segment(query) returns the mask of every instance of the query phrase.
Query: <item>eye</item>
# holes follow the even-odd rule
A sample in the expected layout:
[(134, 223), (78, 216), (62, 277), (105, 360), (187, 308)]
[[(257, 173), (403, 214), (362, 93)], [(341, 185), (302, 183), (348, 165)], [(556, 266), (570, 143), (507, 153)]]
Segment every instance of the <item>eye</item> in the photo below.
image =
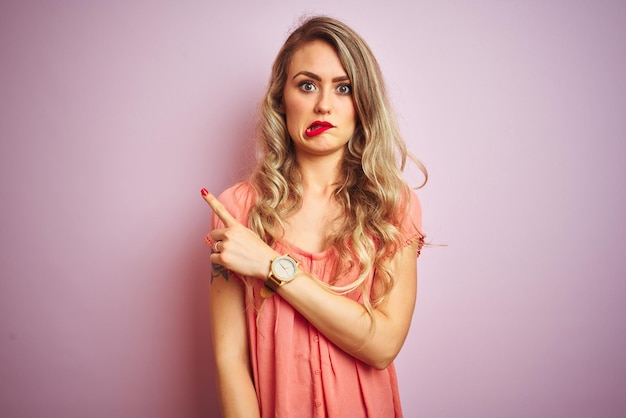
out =
[(309, 81), (305, 81), (301, 83), (300, 84), (299, 86), (302, 91), (309, 92), (314, 91), (316, 90), (316, 86), (311, 82)]
[(337, 87), (337, 92), (343, 95), (348, 95), (352, 93), (351, 85), (347, 84), (342, 84)]

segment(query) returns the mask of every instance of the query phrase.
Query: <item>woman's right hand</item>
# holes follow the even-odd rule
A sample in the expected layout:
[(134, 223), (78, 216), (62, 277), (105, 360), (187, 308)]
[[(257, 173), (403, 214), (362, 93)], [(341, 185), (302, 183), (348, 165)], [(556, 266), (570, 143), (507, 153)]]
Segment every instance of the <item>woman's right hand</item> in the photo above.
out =
[(212, 253), (210, 257), (211, 263), (220, 265), (227, 269), (243, 276), (254, 277), (264, 280), (268, 277), (271, 260), (280, 255), (252, 231), (235, 219), (222, 203), (212, 194), (203, 188), (200, 193), (224, 225), (224, 228), (215, 229), (209, 234), (216, 243), (213, 249), (218, 251)]

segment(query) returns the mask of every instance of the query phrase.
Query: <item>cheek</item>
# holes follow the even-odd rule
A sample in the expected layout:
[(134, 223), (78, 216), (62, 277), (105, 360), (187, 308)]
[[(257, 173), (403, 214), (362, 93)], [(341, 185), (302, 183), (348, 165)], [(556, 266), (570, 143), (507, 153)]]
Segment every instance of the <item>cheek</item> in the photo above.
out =
[(307, 113), (305, 104), (300, 100), (285, 100), (285, 113), (287, 128), (289, 132), (292, 137), (299, 136), (303, 127), (307, 122)]
[(293, 138), (298, 136), (299, 128), (299, 121), (301, 112), (299, 104), (297, 100), (293, 100), (293, 97), (290, 97), (286, 94), (283, 101), (284, 105), (284, 111), (287, 128), (289, 135)]
[(292, 118), (297, 117), (302, 114), (304, 107), (302, 101), (291, 97), (286, 96), (284, 100), (285, 114), (291, 116)]
[(346, 108), (346, 114), (349, 119), (355, 124), (356, 124), (357, 120), (356, 110), (353, 104), (351, 102)]

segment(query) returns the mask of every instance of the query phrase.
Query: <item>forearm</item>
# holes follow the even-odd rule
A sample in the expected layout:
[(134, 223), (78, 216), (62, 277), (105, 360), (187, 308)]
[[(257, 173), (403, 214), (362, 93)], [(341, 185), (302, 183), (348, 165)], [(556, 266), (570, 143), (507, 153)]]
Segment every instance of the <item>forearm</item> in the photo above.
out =
[(237, 418), (260, 417), (259, 406), (253, 382), (249, 371), (242, 367), (237, 368), (229, 367), (218, 367), (217, 380), (218, 394), (223, 418)]
[[(301, 273), (290, 283), (278, 289), (278, 293), (299, 312), (328, 339), (344, 351), (358, 359), (376, 368), (384, 368), (395, 358), (405, 340), (408, 329), (408, 323), (395, 317), (391, 318), (378, 309), (374, 309), (372, 318), (361, 303), (342, 295), (335, 294), (322, 287), (317, 280), (307, 273)], [(410, 307), (411, 315), (415, 299)]]

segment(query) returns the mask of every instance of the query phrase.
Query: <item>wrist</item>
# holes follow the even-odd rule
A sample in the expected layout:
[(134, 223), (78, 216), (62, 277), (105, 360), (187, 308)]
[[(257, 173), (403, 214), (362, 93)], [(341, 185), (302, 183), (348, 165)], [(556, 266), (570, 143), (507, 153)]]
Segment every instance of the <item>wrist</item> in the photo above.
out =
[(277, 252), (272, 250), (272, 251), (265, 255), (263, 255), (259, 261), (258, 266), (257, 273), (254, 277), (263, 281), (267, 280), (271, 270), (271, 265), (272, 261), (282, 255)]
[(272, 259), (267, 277), (261, 290), (261, 296), (264, 298), (269, 298), (282, 286), (289, 283), (294, 280), (299, 273), (299, 262), (287, 254), (284, 255), (280, 255)]

